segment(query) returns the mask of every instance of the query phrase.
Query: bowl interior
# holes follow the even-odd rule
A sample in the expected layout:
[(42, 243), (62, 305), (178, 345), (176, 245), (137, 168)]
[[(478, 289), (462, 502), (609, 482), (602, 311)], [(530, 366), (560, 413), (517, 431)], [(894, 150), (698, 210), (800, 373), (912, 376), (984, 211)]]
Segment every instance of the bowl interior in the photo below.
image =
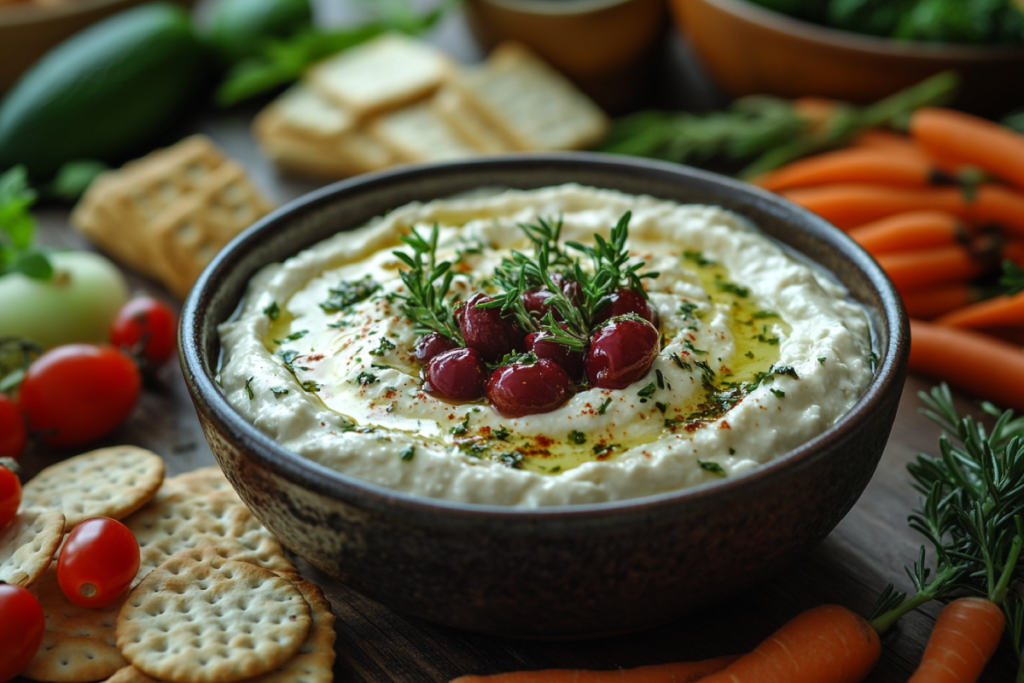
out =
[[(415, 167), (366, 176), (328, 186), (279, 209), (238, 237), (214, 259), (197, 283), (183, 310), (181, 336), (182, 360), (193, 387), (224, 428), (244, 438), (257, 456), (288, 478), (332, 497), (418, 514), (427, 508), (511, 516), (536, 514), (529, 511), (437, 501), (400, 494), (355, 480), (288, 452), (242, 419), (226, 402), (215, 380), (220, 349), (216, 326), (236, 311), (250, 277), (264, 265), (282, 260), (339, 231), (351, 229), (406, 203), (442, 198), (484, 187), (533, 189), (571, 182), (690, 203), (717, 204), (747, 217), (765, 233), (799, 255), (824, 267), (865, 307), (873, 328), (878, 362), (875, 379), (856, 407), (832, 429), (796, 450), (744, 476), (698, 488), (651, 498), (691, 497), (696, 505), (705, 495), (737, 495), (795, 460), (812, 456), (819, 445), (837, 431), (855, 429), (883, 393), (901, 390), (898, 381), (906, 362), (906, 321), (898, 298), (880, 268), (853, 241), (822, 220), (780, 198), (738, 181), (672, 164), (594, 154), (572, 153), (551, 155), (520, 155), (441, 165)], [(584, 514), (593, 509), (638, 507), (651, 499), (558, 508), (562, 514)]]

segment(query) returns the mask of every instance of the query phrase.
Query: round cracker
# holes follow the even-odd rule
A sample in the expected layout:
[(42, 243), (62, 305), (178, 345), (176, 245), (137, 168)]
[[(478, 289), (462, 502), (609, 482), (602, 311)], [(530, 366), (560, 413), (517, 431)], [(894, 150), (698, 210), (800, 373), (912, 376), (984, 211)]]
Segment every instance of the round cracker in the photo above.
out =
[(67, 532), (86, 519), (99, 516), (122, 519), (141, 507), (154, 497), (164, 478), (165, 466), (161, 457), (145, 449), (128, 445), (99, 449), (73, 457), (46, 468), (24, 486), (22, 496), (22, 505), (58, 509), (64, 513)]
[(310, 608), (294, 584), (270, 571), (246, 562), (226, 559), (213, 547), (203, 546), (176, 554), (150, 573), (130, 594), (117, 619), (117, 643), (125, 658), (145, 674), (176, 683), (231, 683), (275, 669), (293, 656), (304, 642), (311, 626)]
[(8, 526), (0, 532), (0, 582), (27, 587), (35, 582), (45, 571), (50, 564), (64, 536), (65, 518), (59, 510), (48, 510), (40, 508), (22, 508)]

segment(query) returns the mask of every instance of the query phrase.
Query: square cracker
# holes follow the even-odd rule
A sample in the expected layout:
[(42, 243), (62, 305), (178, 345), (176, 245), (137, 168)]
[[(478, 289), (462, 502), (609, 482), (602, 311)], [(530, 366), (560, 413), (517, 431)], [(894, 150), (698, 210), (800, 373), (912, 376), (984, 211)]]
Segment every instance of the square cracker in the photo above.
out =
[(0, 582), (28, 587), (41, 577), (49, 566), (64, 536), (65, 521), (63, 513), (55, 509), (33, 508), (21, 508), (8, 526), (0, 531)]
[(520, 149), (528, 151), (583, 149), (601, 140), (609, 130), (610, 122), (602, 110), (577, 89), (571, 82), (540, 59), (525, 47), (514, 43), (504, 43), (495, 48), (483, 67), (463, 70), (453, 81), (465, 97), (486, 121)]
[(146, 674), (177, 683), (231, 683), (273, 670), (295, 655), (306, 639), (312, 623), (310, 608), (300, 592), (290, 581), (253, 564), (224, 558), (214, 547), (204, 546), (178, 553), (154, 570), (130, 593), (117, 618), (117, 643), (125, 658)]
[(66, 530), (70, 531), (78, 523), (91, 517), (102, 516), (120, 520), (138, 509), (155, 496), (164, 478), (165, 468), (163, 459), (158, 455), (140, 447), (125, 445), (94, 450), (59, 462), (41, 471), (24, 486), (22, 494), (22, 505), (60, 509), (65, 517)]
[(350, 110), (326, 97), (310, 87), (298, 84), (288, 90), (262, 110), (257, 116), (254, 122), (254, 127), (258, 134), (281, 135), (299, 138), (312, 143), (321, 143), (336, 139), (356, 128), (356, 118)]
[(443, 53), (424, 42), (396, 34), (388, 34), (324, 60), (313, 67), (306, 75), (305, 82), (324, 96), (349, 109), (359, 118), (409, 104), (432, 94), (450, 72), (451, 63)]
[(117, 647), (115, 633), (116, 619), (122, 604), (127, 598), (127, 592), (108, 606), (97, 608), (79, 607), (65, 597), (57, 581), (56, 563), (53, 563), (38, 582), (28, 588), (39, 600), (45, 614), (45, 631), (39, 651), (22, 673), (27, 678), (55, 683), (83, 683), (104, 679), (128, 664)]
[(481, 116), (466, 100), (463, 94), (457, 88), (447, 85), (442, 87), (432, 99), (431, 104), (435, 111), (478, 151), (485, 154), (493, 154), (511, 151), (516, 149), (499, 131), (488, 124)]
[(422, 162), (464, 158), (476, 155), (478, 151), (442, 117), (436, 111), (429, 101), (412, 105), (380, 116), (369, 125), (370, 132), (406, 162)]
[(255, 128), (257, 139), (264, 153), (281, 169), (311, 178), (334, 179), (356, 175), (386, 168), (397, 161), (393, 152), (375, 138), (360, 129), (356, 129), (336, 138), (315, 142), (303, 137), (293, 135), (287, 131), (265, 126)]

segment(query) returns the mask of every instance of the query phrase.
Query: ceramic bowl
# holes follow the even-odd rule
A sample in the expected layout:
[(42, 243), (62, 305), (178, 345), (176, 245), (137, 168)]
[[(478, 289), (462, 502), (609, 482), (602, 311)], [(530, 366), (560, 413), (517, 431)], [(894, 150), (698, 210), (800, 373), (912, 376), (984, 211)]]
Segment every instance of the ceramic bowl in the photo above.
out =
[[(505, 636), (553, 638), (600, 636), (650, 627), (753, 585), (787, 566), (823, 539), (852, 507), (872, 476), (894, 421), (906, 371), (909, 347), (908, 322), (892, 285), (874, 261), (849, 238), (819, 218), (769, 193), (724, 177), (661, 162), (579, 153), (513, 156), (403, 169), (346, 180), (309, 194), (274, 212), (234, 240), (205, 270), (183, 307), (180, 335), (181, 362), (206, 438), (228, 479), (261, 522), (289, 548), (325, 572), (396, 611), (456, 627)], [(337, 232), (351, 229), (408, 202), (442, 198), (481, 187), (536, 188), (570, 182), (690, 203), (718, 204), (746, 216), (773, 239), (831, 271), (865, 307), (874, 329), (878, 369), (866, 394), (849, 414), (821, 436), (749, 473), (689, 490), (613, 503), (529, 509), (451, 503), (397, 493), (341, 474), (287, 451), (238, 415), (228, 404), (216, 380), (219, 349), (217, 326), (235, 311), (253, 274), (265, 265), (283, 260)]]
[(718, 84), (731, 96), (767, 94), (789, 97), (816, 95), (863, 103), (874, 101), (940, 72), (953, 69), (961, 74), (962, 87), (956, 105), (983, 114), (1000, 115), (1024, 103), (1024, 46), (983, 46), (906, 42), (836, 30), (792, 18), (743, 0), (670, 0), (675, 23)]
[[(86, 27), (116, 13), (141, 4), (148, 0), (68, 0), (60, 3), (39, 3), (31, 1), (6, 5), (0, 2), (0, 94), (10, 88), (21, 74), (52, 48)], [(175, 0), (180, 4), (192, 5), (196, 0)]]

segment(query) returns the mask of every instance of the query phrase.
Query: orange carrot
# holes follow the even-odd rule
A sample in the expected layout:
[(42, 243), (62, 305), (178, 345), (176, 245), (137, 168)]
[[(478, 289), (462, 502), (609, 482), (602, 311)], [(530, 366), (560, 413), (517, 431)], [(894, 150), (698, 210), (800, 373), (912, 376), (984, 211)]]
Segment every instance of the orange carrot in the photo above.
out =
[(894, 215), (851, 229), (848, 234), (872, 255), (950, 245), (965, 241), (968, 233), (964, 225), (952, 214), (939, 211), (913, 211)]
[(911, 117), (910, 134), (927, 150), (934, 150), (939, 157), (959, 160), (965, 164), (975, 166), (1024, 189), (1024, 136), (1006, 127), (966, 113), (942, 108), (924, 108), (916, 111)]
[(921, 662), (907, 683), (973, 683), (981, 674), (986, 664), (996, 650), (1005, 627), (1005, 619), (1002, 609), (995, 603), (984, 598), (968, 597), (952, 601), (941, 612), (934, 626)]
[(1024, 292), (1011, 296), (1000, 296), (960, 308), (938, 318), (933, 322), (945, 326), (976, 329), (999, 326), (1011, 326), (1024, 327)]
[(879, 658), (881, 649), (878, 634), (863, 618), (841, 606), (825, 605), (804, 612), (791, 620), (753, 650), (722, 671), (701, 679), (701, 683), (857, 683), (867, 675)]
[(969, 250), (960, 245), (949, 245), (925, 250), (891, 253), (878, 255), (876, 259), (901, 293), (934, 285), (966, 281), (979, 275), (985, 270), (985, 264), (974, 257)]
[(785, 197), (817, 214), (844, 230), (897, 213), (922, 210), (937, 210), (951, 213), (974, 224), (997, 223), (1008, 232), (1024, 237), (1024, 194), (1005, 187), (992, 184), (980, 184), (969, 202), (963, 190), (956, 187), (913, 189), (860, 184), (836, 184), (831, 185), (790, 190), (780, 193)]
[(973, 331), (943, 326), (911, 319), (911, 339), (910, 370), (942, 379), (954, 386), (988, 400), (1003, 407), (1024, 410), (1024, 353), (1022, 348)]
[(882, 129), (869, 129), (859, 135), (851, 141), (851, 146), (859, 148), (881, 149), (888, 150), (892, 149), (907, 152), (912, 151), (923, 155), (923, 152), (911, 138), (894, 132)]
[(1003, 246), (1000, 258), (1010, 260), (1020, 267), (1024, 267), (1024, 240), (1010, 240)]
[(798, 187), (817, 186), (835, 183), (876, 183), (885, 185), (920, 188), (931, 186), (935, 169), (922, 155), (913, 153), (907, 154), (892, 150), (858, 149), (854, 148), (823, 153), (795, 161), (753, 180), (753, 184), (774, 192)]
[(606, 671), (598, 671), (559, 669), (514, 672), (484, 676), (469, 675), (456, 678), (450, 683), (692, 683), (723, 669), (738, 659), (736, 655), (691, 662), (646, 666), (630, 669)]
[(969, 306), (976, 301), (975, 289), (964, 283), (952, 283), (920, 289), (912, 289), (900, 292), (909, 317), (928, 320), (961, 308)]

